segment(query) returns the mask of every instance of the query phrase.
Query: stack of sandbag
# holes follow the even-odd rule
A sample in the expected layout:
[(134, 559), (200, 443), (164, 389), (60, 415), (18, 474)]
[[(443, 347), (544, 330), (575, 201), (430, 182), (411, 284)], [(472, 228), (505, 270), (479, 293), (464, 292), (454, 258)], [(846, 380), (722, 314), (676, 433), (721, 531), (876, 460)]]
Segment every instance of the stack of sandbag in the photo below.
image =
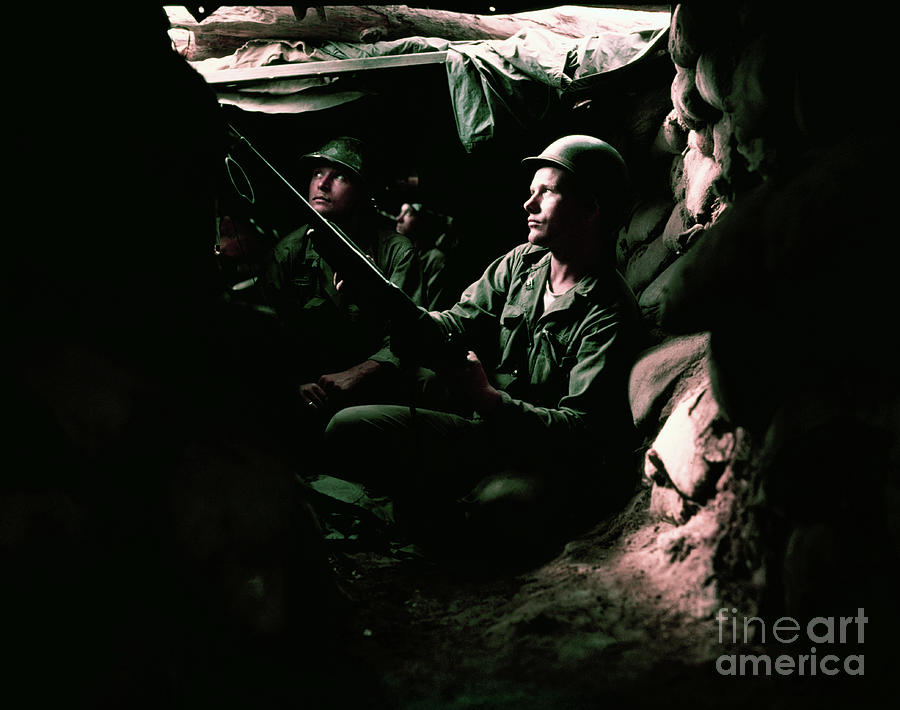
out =
[[(670, 52), (677, 72), (672, 83), (672, 111), (660, 127), (655, 148), (673, 155), (671, 203), (667, 218), (664, 200), (639, 205), (619, 241), (619, 262), (646, 315), (656, 322), (664, 342), (641, 356), (633, 369), (630, 395), (633, 417), (645, 436), (645, 481), (651, 492), (651, 514), (682, 527), (707, 512), (726, 487), (741, 497), (729, 518), (734, 526), (725, 544), (730, 556), (717, 573), (760, 580), (760, 593), (794, 617), (846, 608), (876, 609), (893, 634), (900, 622), (879, 570), (900, 562), (900, 449), (896, 435), (900, 421), (900, 380), (888, 340), (898, 308), (894, 273), (899, 253), (889, 206), (895, 189), (888, 179), (894, 167), (892, 126), (873, 116), (864, 123), (850, 110), (877, 94), (872, 84), (886, 64), (876, 42), (848, 34), (839, 17), (822, 8), (746, 3), (735, 7), (691, 0), (675, 6), (670, 31)], [(826, 62), (822, 40), (839, 36), (846, 41), (839, 47), (829, 44)]]
[[(749, 2), (735, 5), (693, 0), (676, 5), (671, 18), (668, 48), (675, 72), (670, 89), (671, 109), (660, 126), (651, 150), (662, 155), (671, 155), (670, 182), (671, 194), (638, 201), (619, 239), (618, 265), (637, 297), (649, 324), (658, 326), (661, 301), (676, 261), (697, 241), (737, 195), (771, 176), (796, 150), (802, 127), (820, 125), (801, 109), (816, 104), (800, 91), (800, 69), (795, 69), (797, 52), (784, 37), (797, 30), (797, 23), (784, 16), (786, 28), (775, 29)], [(660, 218), (668, 200), (668, 215)], [(807, 135), (818, 128), (807, 128)]]
[[(617, 253), (618, 264), (629, 285), (638, 297), (642, 310), (651, 324), (656, 323), (662, 286), (666, 281), (665, 272), (702, 232), (703, 227), (711, 221), (723, 202), (716, 185), (722, 174), (721, 165), (715, 160), (715, 140), (710, 126), (721, 112), (706, 104), (697, 94), (693, 71), (679, 65), (683, 53), (672, 54), (676, 71), (671, 87), (672, 108), (660, 126), (652, 148), (655, 153), (672, 156), (670, 164), (669, 194), (653, 195), (638, 201), (626, 226), (620, 234)], [(670, 53), (673, 45), (672, 37), (682, 37), (680, 5), (673, 14), (670, 36)]]

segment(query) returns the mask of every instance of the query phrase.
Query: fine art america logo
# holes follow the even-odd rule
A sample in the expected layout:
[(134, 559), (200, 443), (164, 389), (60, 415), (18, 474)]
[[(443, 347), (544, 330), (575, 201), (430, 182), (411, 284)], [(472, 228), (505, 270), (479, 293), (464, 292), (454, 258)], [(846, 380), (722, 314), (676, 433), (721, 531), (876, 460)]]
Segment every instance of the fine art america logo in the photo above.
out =
[(759, 617), (744, 617), (739, 621), (736, 609), (721, 608), (716, 616), (719, 645), (778, 643), (783, 651), (777, 655), (738, 653), (724, 653), (716, 659), (716, 668), (719, 674), (727, 676), (793, 675), (808, 676), (864, 675), (864, 656), (860, 651), (865, 639), (865, 626), (868, 621), (863, 608), (858, 608), (856, 616), (815, 617), (803, 623), (792, 617), (781, 617), (769, 626)]

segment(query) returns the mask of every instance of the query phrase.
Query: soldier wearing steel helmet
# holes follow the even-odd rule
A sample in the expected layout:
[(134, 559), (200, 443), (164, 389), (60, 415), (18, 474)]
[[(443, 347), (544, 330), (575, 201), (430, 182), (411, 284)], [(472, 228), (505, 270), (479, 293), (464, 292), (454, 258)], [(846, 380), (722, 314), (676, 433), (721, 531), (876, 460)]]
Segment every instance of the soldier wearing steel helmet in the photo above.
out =
[[(268, 291), (274, 294), (275, 306), (295, 344), (290, 365), (299, 390), (300, 406), (312, 415), (327, 417), (342, 406), (374, 397), (383, 398), (394, 385), (397, 360), (389, 348), (384, 315), (366, 307), (366, 299), (350, 287), (344, 288), (328, 262), (317, 252), (309, 225), (304, 225), (289, 234), (275, 246), (267, 272)], [(421, 267), (412, 241), (399, 234), (388, 234), (377, 231), (372, 198), (374, 176), (373, 158), (367, 145), (357, 138), (342, 136), (331, 140), (319, 149), (301, 157), (301, 163), (309, 172), (308, 201), (315, 210), (335, 224), (369, 255), (387, 277), (411, 296), (418, 299), (421, 280)]]
[[(532, 175), (525, 207), (528, 240), (492, 263), (449, 310), (429, 313), (415, 334), (394, 333), (393, 346), (406, 357), (426, 359), (438, 340), (456, 342), (469, 351), (465, 360), (443, 372), (450, 397), (440, 405), (409, 411), (397, 406), (354, 407), (341, 411), (328, 423), (326, 438), (336, 452), (368, 451), (367, 465), (349, 455), (342, 457), (344, 474), (388, 485), (407, 510), (424, 511), (424, 523), (442, 531), (457, 529), (446, 523), (465, 520), (459, 531), (477, 531), (480, 543), (510, 542), (505, 551), (547, 541), (586, 511), (597, 515), (624, 501), (636, 484), (634, 429), (627, 400), (627, 376), (640, 341), (640, 316), (634, 296), (615, 268), (615, 237), (627, 210), (628, 176), (624, 160), (610, 144), (591, 136), (571, 135), (555, 140), (543, 152), (522, 161)], [(390, 466), (377, 466), (371, 451), (395, 451)]]

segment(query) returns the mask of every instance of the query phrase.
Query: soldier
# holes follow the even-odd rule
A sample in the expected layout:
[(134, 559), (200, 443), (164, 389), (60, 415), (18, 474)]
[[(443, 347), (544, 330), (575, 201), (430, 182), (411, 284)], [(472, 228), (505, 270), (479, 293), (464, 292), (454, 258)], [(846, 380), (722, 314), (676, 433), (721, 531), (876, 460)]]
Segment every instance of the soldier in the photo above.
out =
[(448, 219), (419, 203), (404, 203), (397, 218), (396, 231), (412, 239), (420, 256), (423, 278), (423, 305), (430, 310), (442, 309), (455, 303), (455, 294), (449, 291), (450, 280), (449, 276), (451, 271), (448, 267)]
[[(411, 411), (399, 406), (356, 406), (338, 413), (327, 426), (326, 437), (348, 477), (365, 475), (368, 482), (389, 485), (407, 515), (426, 510), (424, 517), (446, 531), (460, 508), (452, 502), (463, 499), (466, 516), (484, 542), (538, 543), (551, 538), (583, 505), (595, 514), (623, 501), (633, 491), (638, 471), (632, 456), (636, 442), (627, 399), (627, 377), (640, 340), (640, 314), (634, 297), (615, 267), (615, 237), (628, 208), (627, 170), (621, 155), (607, 143), (591, 136), (570, 135), (553, 142), (540, 154), (522, 161), (534, 170), (526, 209), (528, 240), (492, 263), (451, 309), (428, 314), (414, 333), (395, 333), (391, 345), (402, 355), (432, 364), (427, 354), (440, 349), (439, 342), (457, 342), (469, 356), (451, 369), (452, 385), (446, 406)], [(438, 516), (439, 502), (446, 500), (449, 519)], [(365, 451), (366, 464), (353, 456)]]
[[(389, 348), (385, 316), (358, 297), (351, 286), (344, 288), (330, 265), (317, 251), (308, 223), (288, 235), (275, 246), (267, 278), (270, 293), (274, 293), (276, 308), (294, 342), (294, 356), (288, 366), (298, 385), (302, 406), (320, 415), (329, 415), (345, 404), (370, 400), (374, 397), (394, 399), (393, 391), (397, 386), (397, 360)], [(319, 150), (302, 156), (302, 162), (309, 170), (309, 202), (317, 212), (335, 224), (365, 251), (387, 277), (411, 296), (418, 299), (421, 280), (421, 270), (415, 248), (409, 239), (399, 234), (384, 234), (375, 229), (375, 212), (372, 204), (373, 180), (372, 156), (366, 144), (353, 137), (339, 137), (330, 141)]]

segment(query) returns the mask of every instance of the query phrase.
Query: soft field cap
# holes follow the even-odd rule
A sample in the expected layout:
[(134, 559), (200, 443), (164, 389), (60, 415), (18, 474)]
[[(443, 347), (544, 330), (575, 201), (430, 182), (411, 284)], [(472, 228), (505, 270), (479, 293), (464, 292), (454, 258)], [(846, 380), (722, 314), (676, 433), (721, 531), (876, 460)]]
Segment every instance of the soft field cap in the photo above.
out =
[(301, 156), (301, 161), (305, 162), (324, 161), (338, 165), (346, 169), (362, 182), (368, 185), (370, 181), (371, 163), (365, 144), (359, 139), (345, 136), (332, 139), (317, 151)]

